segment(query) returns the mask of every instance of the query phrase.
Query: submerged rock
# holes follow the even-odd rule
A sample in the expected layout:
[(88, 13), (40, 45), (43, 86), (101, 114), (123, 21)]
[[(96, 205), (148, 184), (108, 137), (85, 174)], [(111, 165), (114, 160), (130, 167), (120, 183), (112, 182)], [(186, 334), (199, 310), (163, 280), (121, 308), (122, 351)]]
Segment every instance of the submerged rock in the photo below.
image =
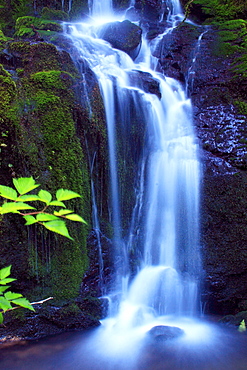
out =
[(154, 326), (148, 333), (149, 337), (156, 341), (160, 342), (161, 341), (165, 341), (178, 338), (184, 334), (184, 331), (178, 327), (168, 326), (158, 325), (160, 326)]

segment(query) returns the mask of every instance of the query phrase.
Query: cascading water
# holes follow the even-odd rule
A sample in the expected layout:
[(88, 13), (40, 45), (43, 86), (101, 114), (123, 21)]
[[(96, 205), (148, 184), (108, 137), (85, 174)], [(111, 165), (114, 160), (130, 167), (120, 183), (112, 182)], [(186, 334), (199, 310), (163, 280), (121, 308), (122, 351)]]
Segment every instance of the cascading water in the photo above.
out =
[[(198, 308), (198, 283), (201, 271), (198, 239), (200, 165), (198, 158), (198, 147), (193, 131), (191, 116), (191, 105), (179, 83), (171, 78), (166, 78), (152, 69), (157, 64), (152, 56), (152, 51), (144, 39), (138, 58), (134, 61), (124, 52), (112, 48), (109, 44), (98, 37), (100, 28), (97, 24), (97, 16), (102, 24), (102, 14), (113, 16), (110, 1), (89, 0), (89, 6), (93, 22), (70, 25), (70, 37), (82, 57), (85, 58), (98, 79), (105, 107), (108, 135), (111, 189), (111, 220), (114, 231), (115, 256), (117, 261), (122, 261), (118, 268), (117, 276), (108, 295), (110, 308), (108, 317), (101, 323), (108, 337), (113, 337), (116, 345), (115, 334), (133, 338), (133, 332), (137, 333), (138, 338), (154, 326), (166, 324), (168, 315), (178, 317), (195, 315)], [(135, 109), (139, 110), (146, 132), (146, 142), (142, 158), (138, 166), (138, 175), (139, 183), (136, 187), (136, 197), (128, 240), (123, 240), (116, 143), (116, 106), (125, 126), (131, 127), (131, 117), (124, 111), (135, 101)], [(133, 72), (146, 73), (159, 84), (160, 96), (144, 91), (139, 83), (134, 83), (130, 77)], [(134, 239), (141, 258), (134, 277), (130, 270), (129, 251)], [(171, 3), (168, 22), (171, 28), (176, 25), (176, 12), (181, 12), (179, 1), (175, 0)], [(150, 43), (156, 48), (157, 42)]]
[[(155, 71), (157, 64), (152, 54), (162, 35), (148, 43), (143, 38), (142, 47), (135, 63), (125, 53), (114, 49), (107, 43), (96, 36), (99, 30), (94, 18), (91, 23), (65, 25), (70, 29), (69, 35), (78, 51), (80, 62), (84, 58), (97, 77), (105, 105), (105, 111), (107, 119), (111, 189), (110, 220), (114, 228), (113, 244), (117, 247), (115, 252), (117, 273), (116, 280), (112, 282), (112, 290), (107, 292), (110, 303), (108, 317), (103, 321), (100, 328), (82, 333), (66, 333), (64, 337), (52, 337), (39, 342), (3, 347), (1, 354), (1, 368), (6, 370), (23, 369), (45, 370), (49, 369), (98, 370), (190, 370), (194, 369), (209, 370), (246, 370), (247, 343), (245, 334), (196, 319), (198, 300), (198, 287), (201, 268), (198, 247), (198, 222), (200, 166), (197, 156), (198, 146), (195, 139), (191, 119), (191, 105), (180, 85), (172, 79), (163, 77)], [(127, 132), (122, 138), (127, 152), (121, 159), (124, 164), (130, 146), (135, 149), (140, 143), (127, 141), (131, 136), (129, 132), (144, 129), (143, 147), (136, 163), (134, 183), (130, 184), (135, 195), (132, 212), (129, 216), (129, 228), (127, 238), (122, 215), (124, 209), (120, 190), (122, 183), (119, 177), (118, 148), (119, 144), (119, 120), (122, 126), (121, 134)], [(100, 243), (100, 213), (97, 208), (97, 188), (92, 177), (91, 183), (93, 214), (93, 226)], [(181, 12), (178, 0), (171, 1), (168, 23), (172, 29), (182, 16), (175, 16), (176, 12)], [(91, 118), (93, 113), (86, 87), (84, 64), (80, 63), (81, 67), (84, 104)], [(147, 92), (144, 81), (137, 81), (137, 76), (148, 76), (148, 80), (159, 85), (159, 91), (155, 93)], [(88, 149), (91, 174), (97, 167), (97, 148), (92, 152)], [(100, 279), (104, 281), (102, 254), (99, 247)], [(108, 4), (107, 16), (109, 20), (110, 2), (97, 0), (95, 4)], [(129, 257), (135, 249), (135, 267)], [(195, 54), (189, 73), (194, 71)], [(94, 2), (90, 1), (91, 16)], [(185, 334), (175, 337), (181, 332), (181, 327)], [(195, 52), (200, 45), (200, 37)], [(100, 290), (105, 294), (105, 286)], [(99, 23), (104, 21), (100, 15)], [(135, 4), (132, 0), (128, 6)], [(164, 35), (171, 31), (165, 30)], [(116, 121), (116, 108), (118, 117)]]

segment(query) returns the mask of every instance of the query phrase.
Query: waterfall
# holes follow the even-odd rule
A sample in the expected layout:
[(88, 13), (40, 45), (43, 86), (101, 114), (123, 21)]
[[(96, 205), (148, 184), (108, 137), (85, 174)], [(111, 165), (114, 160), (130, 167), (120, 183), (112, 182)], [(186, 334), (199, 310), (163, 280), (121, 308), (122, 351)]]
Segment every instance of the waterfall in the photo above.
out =
[(103, 16), (108, 15), (112, 13), (112, 0), (103, 0), (105, 1), (99, 0), (88, 0), (88, 5), (90, 13), (93, 17)]
[[(199, 199), (200, 165), (198, 158), (198, 147), (193, 128), (191, 103), (180, 84), (176, 81), (161, 75), (154, 70), (156, 63), (148, 43), (143, 39), (142, 48), (135, 62), (124, 52), (113, 48), (98, 36), (99, 29), (93, 19), (92, 23), (71, 24), (69, 36), (83, 59), (84, 57), (97, 77), (105, 106), (108, 136), (111, 190), (111, 220), (114, 232), (115, 257), (117, 263), (117, 276), (108, 295), (110, 304), (109, 316), (102, 323), (106, 329), (127, 332), (137, 328), (150, 328), (155, 325), (164, 323), (163, 316), (170, 315), (177, 317), (196, 315), (198, 307), (198, 288), (200, 279), (199, 226)], [(142, 156), (136, 168), (135, 195), (135, 203), (133, 209), (128, 238), (123, 237), (122, 215), (123, 207), (120, 201), (120, 186), (116, 140), (116, 112), (117, 106), (119, 118), (127, 129), (132, 127), (132, 117), (127, 111), (131, 104), (135, 105), (136, 116), (141, 117), (141, 126), (145, 128), (146, 136)], [(145, 73), (158, 83), (161, 97), (148, 92), (130, 78), (131, 73)], [(89, 1), (89, 7), (92, 17), (112, 13), (111, 1)], [(170, 28), (174, 26), (173, 22), (177, 12), (182, 13), (178, 0), (172, 0), (169, 14)], [(137, 247), (139, 259), (135, 272), (131, 271), (129, 255), (134, 243)], [(151, 42), (154, 48), (159, 40)], [(136, 145), (132, 142), (125, 144), (131, 146)]]

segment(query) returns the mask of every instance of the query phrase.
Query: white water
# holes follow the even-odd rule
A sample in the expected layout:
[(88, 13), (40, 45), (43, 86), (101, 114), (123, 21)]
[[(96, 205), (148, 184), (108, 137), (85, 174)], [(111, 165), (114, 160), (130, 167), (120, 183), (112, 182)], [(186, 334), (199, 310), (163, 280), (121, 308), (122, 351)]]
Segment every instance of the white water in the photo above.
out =
[[(138, 344), (148, 330), (157, 325), (179, 325), (185, 329), (192, 326), (188, 318), (198, 313), (198, 283), (200, 279), (199, 228), (199, 197), (200, 165), (197, 154), (198, 146), (194, 135), (190, 101), (177, 81), (160, 75), (153, 70), (156, 64), (152, 51), (144, 39), (139, 56), (135, 62), (124, 52), (114, 49), (106, 42), (97, 37), (98, 30), (97, 21), (103, 22), (103, 15), (114, 18), (111, 7), (111, 1), (89, 1), (93, 22), (70, 25), (70, 36), (82, 57), (88, 61), (90, 67), (97, 76), (104, 102), (107, 122), (111, 186), (111, 220), (114, 230), (115, 257), (122, 262), (109, 295), (109, 317), (102, 321), (101, 337), (105, 353), (110, 349), (115, 353), (133, 348), (138, 348)], [(136, 193), (136, 202), (133, 213), (128, 241), (123, 242), (119, 193), (118, 165), (116, 151), (116, 106), (120, 106), (120, 116), (125, 117), (124, 124), (131, 128), (131, 118), (126, 112), (131, 101), (136, 101), (136, 109), (142, 113), (143, 121), (147, 131), (147, 142), (139, 169), (139, 183)], [(156, 95), (145, 92), (139, 87), (130, 82), (130, 71), (148, 72), (160, 84), (161, 100)], [(130, 280), (128, 253), (134, 239), (138, 240), (138, 236), (133, 234), (137, 228), (142, 244), (138, 247), (142, 257), (134, 279)], [(171, 28), (177, 12), (181, 13), (180, 3), (174, 0), (170, 10)], [(156, 47), (157, 43), (151, 42)]]

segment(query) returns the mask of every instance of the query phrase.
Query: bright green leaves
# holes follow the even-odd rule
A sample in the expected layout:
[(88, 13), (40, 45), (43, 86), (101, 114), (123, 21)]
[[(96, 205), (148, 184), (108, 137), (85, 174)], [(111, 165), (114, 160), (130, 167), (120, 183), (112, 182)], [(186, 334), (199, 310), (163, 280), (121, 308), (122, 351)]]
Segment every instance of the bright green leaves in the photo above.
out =
[(48, 191), (44, 190), (40, 190), (38, 194), (39, 200), (47, 204), (48, 206), (51, 201), (52, 199), (52, 196)]
[(18, 211), (24, 210), (28, 210), (35, 209), (35, 208), (23, 202), (6, 202), (8, 203), (4, 203), (0, 209), (0, 214), (13, 213), (21, 213)]
[(13, 189), (9, 187), (1, 185), (0, 186), (0, 195), (5, 198), (7, 199), (14, 200), (14, 202), (17, 198), (17, 192)]
[(34, 309), (30, 302), (21, 294), (19, 293), (14, 293), (10, 291), (4, 292), (10, 287), (5, 285), (15, 280), (17, 280), (10, 277), (11, 270), (11, 266), (9, 266), (4, 268), (0, 269), (0, 324), (4, 323), (3, 322), (3, 313), (7, 311), (12, 310), (18, 307), (28, 308), (30, 310), (34, 311)]
[(59, 189), (56, 193), (56, 197), (58, 201), (63, 201), (72, 199), (78, 197), (80, 197), (80, 195), (72, 191), (64, 189)]
[(34, 177), (28, 177), (30, 178), (25, 178), (13, 179), (13, 181), (14, 185), (18, 192), (18, 193), (22, 195), (27, 193), (31, 191), (40, 186), (39, 184), (36, 184), (34, 179), (32, 178)]
[(11, 267), (12, 266), (7, 266), (9, 267), (6, 267), (0, 270), (0, 280), (4, 279), (8, 276), (10, 275)]
[(59, 219), (55, 221), (46, 222), (44, 225), (47, 229), (54, 232), (64, 236), (72, 240), (74, 239), (69, 235), (69, 233), (66, 224), (63, 220), (59, 220)]
[(241, 332), (245, 332), (246, 331), (246, 327), (245, 320), (243, 319), (240, 324), (238, 328), (238, 331)]
[[(52, 195), (49, 191), (41, 189), (37, 194), (26, 194), (40, 186), (40, 185), (36, 183), (32, 176), (29, 178), (25, 178), (13, 179), (13, 182), (16, 189), (0, 185), (0, 196), (8, 200), (0, 206), (0, 214), (13, 213), (18, 213), (23, 216), (26, 222), (25, 225), (31, 225), (37, 223), (42, 225), (49, 230), (64, 236), (70, 239), (72, 239), (68, 231), (65, 220), (69, 220), (79, 222), (86, 224), (86, 221), (80, 216), (76, 214), (72, 210), (66, 209), (65, 201), (80, 197), (78, 193), (65, 189), (59, 189), (56, 193), (56, 199), (52, 200)], [(45, 204), (42, 209), (37, 210), (37, 201)], [(27, 203), (28, 202), (35, 202), (35, 207)], [(64, 208), (56, 211), (54, 207)], [(48, 211), (48, 207), (53, 207), (52, 210)]]

